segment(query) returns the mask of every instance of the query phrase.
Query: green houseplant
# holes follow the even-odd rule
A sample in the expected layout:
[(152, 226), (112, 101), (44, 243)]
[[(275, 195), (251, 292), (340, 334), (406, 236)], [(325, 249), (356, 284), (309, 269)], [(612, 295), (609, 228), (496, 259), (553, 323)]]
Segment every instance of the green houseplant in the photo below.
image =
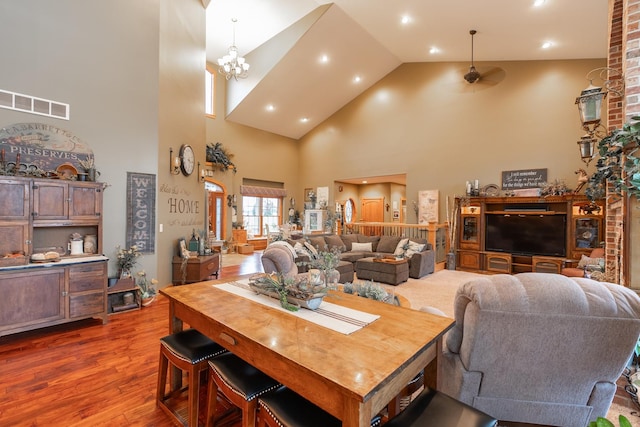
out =
[(612, 189), (615, 194), (621, 195), (625, 192), (632, 196), (640, 197), (640, 159), (637, 155), (640, 139), (640, 116), (633, 116), (630, 122), (624, 124), (622, 129), (614, 129), (598, 143), (597, 149), (599, 156), (596, 165), (596, 171), (589, 179), (585, 194), (592, 201), (605, 197), (607, 184), (610, 184)]
[[(617, 427), (613, 423), (605, 418), (598, 417), (596, 421), (589, 422), (589, 427)], [(632, 425), (628, 419), (624, 415), (620, 415), (618, 419), (619, 421), (619, 427), (632, 427)]]

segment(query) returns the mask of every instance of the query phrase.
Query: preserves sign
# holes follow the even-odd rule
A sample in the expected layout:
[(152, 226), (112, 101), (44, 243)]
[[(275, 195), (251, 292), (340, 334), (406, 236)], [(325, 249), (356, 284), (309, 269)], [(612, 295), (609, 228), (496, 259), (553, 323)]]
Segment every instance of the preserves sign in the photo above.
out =
[(537, 188), (543, 187), (547, 182), (547, 168), (543, 169), (532, 169), (508, 171), (502, 171), (502, 190), (515, 190)]

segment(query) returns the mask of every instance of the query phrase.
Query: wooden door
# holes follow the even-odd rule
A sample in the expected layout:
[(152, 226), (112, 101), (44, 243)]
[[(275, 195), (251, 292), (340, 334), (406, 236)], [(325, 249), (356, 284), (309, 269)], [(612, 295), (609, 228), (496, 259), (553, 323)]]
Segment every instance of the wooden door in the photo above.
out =
[[(362, 199), (361, 208), (362, 220), (365, 222), (383, 222), (384, 218), (384, 198), (377, 198), (375, 199)], [(369, 235), (381, 235), (381, 227), (363, 227), (362, 234)]]
[(226, 238), (224, 223), (225, 225), (226, 203), (225, 204), (226, 194), (223, 188), (218, 184), (207, 180), (206, 190), (208, 203), (207, 209), (208, 213), (208, 218), (209, 236), (215, 236), (217, 240), (223, 240)]

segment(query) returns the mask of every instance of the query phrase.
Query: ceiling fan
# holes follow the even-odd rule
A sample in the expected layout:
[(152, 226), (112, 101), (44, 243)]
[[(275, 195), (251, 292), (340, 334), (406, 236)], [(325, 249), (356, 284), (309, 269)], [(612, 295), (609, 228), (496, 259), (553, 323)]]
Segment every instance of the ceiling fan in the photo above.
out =
[(481, 77), (480, 73), (476, 69), (473, 62), (473, 47), (474, 35), (478, 32), (475, 30), (470, 30), (471, 40), (471, 65), (469, 69), (469, 72), (464, 75), (464, 79), (470, 84), (476, 83)]

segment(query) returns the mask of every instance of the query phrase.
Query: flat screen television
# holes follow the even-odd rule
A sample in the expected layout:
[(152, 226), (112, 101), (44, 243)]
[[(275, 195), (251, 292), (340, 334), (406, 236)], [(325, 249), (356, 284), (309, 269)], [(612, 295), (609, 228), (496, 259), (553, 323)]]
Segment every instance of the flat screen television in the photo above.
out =
[(566, 215), (549, 215), (519, 214), (515, 213), (506, 215), (502, 214), (486, 214), (485, 251), (502, 252), (516, 254), (562, 257), (566, 257)]

